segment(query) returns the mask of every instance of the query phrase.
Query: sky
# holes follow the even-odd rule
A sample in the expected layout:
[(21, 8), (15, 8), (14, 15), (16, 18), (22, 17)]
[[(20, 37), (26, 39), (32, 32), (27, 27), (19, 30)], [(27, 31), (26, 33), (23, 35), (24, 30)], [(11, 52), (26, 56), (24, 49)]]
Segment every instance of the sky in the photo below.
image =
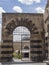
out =
[(1, 34), (2, 22), (2, 13), (44, 13), (46, 4), (47, 2), (47, 0), (0, 0), (0, 42), (1, 40)]

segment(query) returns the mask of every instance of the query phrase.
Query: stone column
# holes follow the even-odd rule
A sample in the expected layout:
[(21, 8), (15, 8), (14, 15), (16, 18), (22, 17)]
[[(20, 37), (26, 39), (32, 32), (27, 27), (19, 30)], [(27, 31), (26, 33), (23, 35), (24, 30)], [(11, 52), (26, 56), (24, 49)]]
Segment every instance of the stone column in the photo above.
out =
[(3, 41), (1, 47), (2, 48), (1, 55), (2, 53), (1, 60), (4, 61), (11, 61), (13, 57), (13, 46), (12, 35), (8, 36), (5, 35), (4, 39), (3, 37)]
[(41, 35), (40, 37), (41, 33), (40, 35), (37, 29), (37, 28), (34, 27), (34, 32), (32, 29), (31, 38), (30, 49), (31, 61), (38, 62), (43, 61), (42, 54), (42, 44)]
[(48, 62), (49, 60), (49, 26), (47, 26), (48, 30), (47, 28), (48, 32), (48, 40), (47, 38), (48, 42)]

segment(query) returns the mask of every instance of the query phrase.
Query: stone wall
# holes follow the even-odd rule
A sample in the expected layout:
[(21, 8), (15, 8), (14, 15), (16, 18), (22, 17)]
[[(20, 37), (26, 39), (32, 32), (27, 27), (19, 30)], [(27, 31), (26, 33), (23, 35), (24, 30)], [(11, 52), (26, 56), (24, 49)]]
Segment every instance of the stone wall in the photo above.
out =
[(15, 28), (19, 26), (23, 26), (27, 27), (30, 31), (31, 36), (30, 39), (30, 57), (31, 61), (33, 61), (38, 62), (36, 61), (40, 62), (38, 61), (43, 61), (43, 59), (44, 53), (43, 55), (44, 49), (44, 45), (43, 47), (44, 43), (44, 29), (43, 22), (44, 24), (43, 18), (43, 14), (23, 14), (9, 13), (3, 13), (2, 20), (2, 39), (3, 41), (1, 46), (2, 48), (2, 53), (1, 51), (2, 56), (1, 57), (2, 61), (8, 61), (12, 60), (13, 56), (13, 32)]

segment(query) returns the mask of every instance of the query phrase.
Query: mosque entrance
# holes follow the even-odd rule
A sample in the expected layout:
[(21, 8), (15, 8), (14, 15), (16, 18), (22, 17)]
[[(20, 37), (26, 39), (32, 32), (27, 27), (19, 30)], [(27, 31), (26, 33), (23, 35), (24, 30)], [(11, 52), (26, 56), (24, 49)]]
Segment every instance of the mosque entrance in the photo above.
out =
[[(41, 19), (43, 15), (37, 15), (37, 18), (36, 15), (32, 14), (16, 14), (12, 13), (14, 14), (10, 13), (3, 13), (3, 14), (2, 20), (3, 19), (2, 23), (3, 21), (2, 26), (2, 40), (1, 49), (2, 47), (1, 54), (1, 60), (6, 62), (7, 61), (12, 61), (14, 56), (14, 58), (20, 58), (22, 60), (28, 59), (26, 60), (30, 59), (29, 60), (37, 62), (38, 61), (42, 61), (43, 59), (43, 43), (44, 45), (43, 41), (43, 37), (41, 33), (43, 33), (43, 31), (42, 27), (40, 23), (42, 22), (42, 19)], [(39, 17), (39, 22), (38, 20)]]
[(27, 27), (22, 26), (18, 26), (18, 28), (17, 26), (13, 32), (13, 47), (14, 53), (13, 51), (14, 57), (14, 58), (22, 60), (30, 60), (30, 32), (27, 28)]

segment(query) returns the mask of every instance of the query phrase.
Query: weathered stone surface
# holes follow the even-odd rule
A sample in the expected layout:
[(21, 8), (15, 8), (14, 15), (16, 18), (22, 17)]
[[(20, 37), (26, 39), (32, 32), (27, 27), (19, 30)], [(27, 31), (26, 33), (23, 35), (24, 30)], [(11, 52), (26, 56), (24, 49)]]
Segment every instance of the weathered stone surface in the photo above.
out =
[(47, 4), (45, 9), (44, 18), (44, 24), (45, 36), (45, 50), (46, 54), (46, 58), (49, 62), (49, 0), (47, 0)]
[[(41, 33), (42, 31), (43, 33), (43, 29), (44, 29), (42, 24), (44, 23), (43, 20), (43, 14), (23, 14), (9, 13), (3, 13), (2, 20), (3, 19), (2, 27), (3, 25), (2, 30), (2, 39), (3, 41), (1, 46), (2, 50), (2, 53), (1, 51), (2, 55), (1, 59), (7, 61), (12, 60), (13, 56), (13, 43), (14, 45), (13, 40), (13, 32), (15, 28), (19, 26), (23, 26), (27, 27), (30, 31), (31, 36), (30, 37), (30, 43), (29, 44), (25, 43), (25, 45), (28, 44), (26, 45), (30, 45), (30, 57), (31, 61), (41, 61), (44, 59), (40, 57), (43, 57), (43, 48), (44, 38), (43, 40), (44, 34), (42, 38)], [(24, 43), (23, 46), (24, 48)], [(18, 46), (19, 46), (19, 45), (18, 44)], [(9, 48), (9, 46), (10, 46), (10, 47)]]

